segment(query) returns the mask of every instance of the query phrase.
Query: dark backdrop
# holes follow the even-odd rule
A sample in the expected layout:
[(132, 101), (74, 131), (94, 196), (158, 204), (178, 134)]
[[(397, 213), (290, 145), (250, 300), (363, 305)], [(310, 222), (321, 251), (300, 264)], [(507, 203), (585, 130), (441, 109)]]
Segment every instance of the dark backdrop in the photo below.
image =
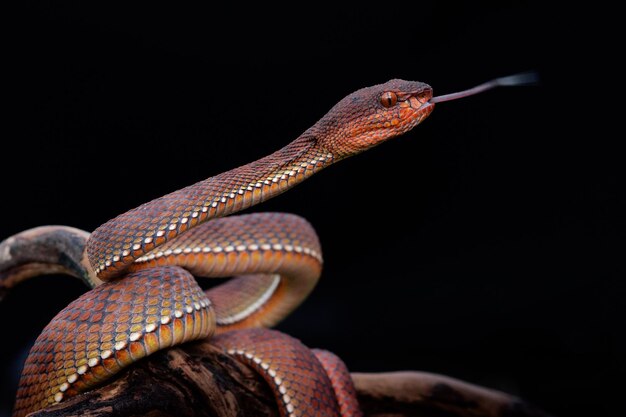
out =
[[(519, 395), (559, 416), (617, 415), (620, 393), (612, 378), (625, 376), (623, 261), (623, 188), (617, 179), (619, 154), (611, 137), (590, 124), (598, 107), (591, 69), (599, 65), (589, 22), (531, 2), (468, 2), (464, 5), (431, 0), (406, 6), (391, 3), (356, 9), (293, 5), (291, 10), (239, 6), (232, 12), (178, 5), (53, 4), (29, 5), (7, 16), (11, 22), (3, 46), (4, 103), (0, 176), (2, 183), (0, 238), (40, 224), (65, 224), (88, 230), (147, 200), (260, 157), (289, 142), (317, 120), (340, 98), (361, 87), (397, 78), (426, 81), (441, 95), (499, 76), (532, 68), (542, 75), (540, 87), (500, 90), (462, 101), (438, 105), (432, 116), (409, 134), (331, 168), (293, 190), (253, 210), (294, 212), (308, 218), (319, 232), (327, 264), (316, 292), (278, 328), (303, 340), (306, 344), (336, 351), (354, 371), (422, 370), (441, 373)], [(19, 370), (31, 343), (50, 317), (85, 290), (79, 281), (52, 275), (23, 284), (0, 304), (2, 338), (0, 360), (0, 415), (7, 415), (15, 392)]]

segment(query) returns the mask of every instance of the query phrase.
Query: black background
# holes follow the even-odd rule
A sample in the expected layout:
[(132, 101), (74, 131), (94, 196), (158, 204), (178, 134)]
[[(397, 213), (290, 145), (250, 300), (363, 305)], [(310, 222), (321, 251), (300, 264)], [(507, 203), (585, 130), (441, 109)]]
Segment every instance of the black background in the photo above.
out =
[[(618, 415), (623, 394), (613, 379), (625, 376), (623, 257), (623, 187), (616, 177), (619, 168), (618, 135), (600, 131), (608, 115), (601, 116), (597, 90), (605, 79), (590, 10), (578, 16), (530, 2), (431, 2), (344, 8), (294, 4), (286, 8), (236, 6), (231, 12), (180, 5), (56, 4), (52, 2), (25, 6), (11, 15), (3, 50), (4, 84), (3, 140), (0, 167), (2, 183), (0, 238), (43, 224), (65, 224), (88, 230), (145, 201), (265, 155), (295, 138), (345, 95), (361, 87), (399, 78), (428, 82), (438, 95), (462, 89), (498, 76), (533, 68), (543, 78), (539, 87), (503, 89), (460, 101), (438, 105), (431, 117), (407, 135), (330, 168), (295, 189), (253, 210), (294, 212), (310, 219), (321, 237), (326, 263), (322, 280), (310, 299), (278, 328), (313, 346), (336, 351), (354, 371), (422, 370), (444, 374), (516, 394), (558, 416)], [(9, 414), (22, 361), (37, 334), (55, 313), (86, 289), (70, 277), (40, 277), (18, 287), (1, 303), (0, 416)]]

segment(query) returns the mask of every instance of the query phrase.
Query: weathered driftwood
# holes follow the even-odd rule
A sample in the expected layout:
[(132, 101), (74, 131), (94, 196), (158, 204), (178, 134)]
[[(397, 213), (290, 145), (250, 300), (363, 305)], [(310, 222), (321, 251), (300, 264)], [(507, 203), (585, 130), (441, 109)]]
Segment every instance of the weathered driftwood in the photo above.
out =
[[(198, 416), (279, 416), (274, 398), (266, 383), (251, 369), (221, 352), (205, 340), (160, 352), (139, 362), (111, 382), (97, 389), (31, 415), (34, 416)], [(386, 417), (407, 416), (441, 417), (458, 416), (468, 417), (525, 416), (546, 416), (546, 414), (507, 394), (479, 387), (443, 376), (419, 372), (399, 372), (380, 374), (353, 373), (353, 375), (362, 408), (366, 416)]]

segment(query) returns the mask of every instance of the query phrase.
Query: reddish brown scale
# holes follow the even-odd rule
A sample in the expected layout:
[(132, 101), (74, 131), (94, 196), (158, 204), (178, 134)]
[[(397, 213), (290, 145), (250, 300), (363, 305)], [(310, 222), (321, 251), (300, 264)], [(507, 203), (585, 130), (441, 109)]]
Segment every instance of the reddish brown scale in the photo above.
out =
[(333, 389), (336, 395), (342, 417), (362, 417), (363, 415), (357, 400), (357, 395), (355, 386), (348, 369), (343, 361), (336, 355), (326, 350), (316, 349), (312, 349), (313, 355), (318, 359), (332, 383)]
[(129, 364), (158, 350), (186, 341), (207, 337), (213, 333), (215, 318), (208, 299), (189, 273), (178, 267), (163, 267), (131, 273), (126, 279), (103, 284), (84, 294), (61, 311), (41, 333), (30, 352), (22, 373), (13, 416), (21, 416), (92, 388)]
[(280, 412), (282, 417), (300, 416), (304, 417), (311, 416), (340, 416), (339, 406), (332, 389), (332, 385), (322, 366), (309, 349), (296, 339), (276, 331), (265, 329), (250, 329), (229, 332), (215, 337), (214, 343), (228, 353), (252, 367), (267, 381), (278, 402)]

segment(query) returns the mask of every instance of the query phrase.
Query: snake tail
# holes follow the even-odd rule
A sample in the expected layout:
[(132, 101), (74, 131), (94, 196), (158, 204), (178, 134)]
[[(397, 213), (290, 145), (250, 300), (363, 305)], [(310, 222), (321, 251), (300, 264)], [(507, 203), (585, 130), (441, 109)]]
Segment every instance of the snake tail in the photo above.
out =
[(330, 351), (319, 349), (312, 349), (313, 353), (320, 363), (328, 376), (331, 383), (337, 399), (341, 416), (362, 417), (362, 413), (357, 398), (357, 394), (355, 386), (349, 371), (344, 362), (336, 355)]

